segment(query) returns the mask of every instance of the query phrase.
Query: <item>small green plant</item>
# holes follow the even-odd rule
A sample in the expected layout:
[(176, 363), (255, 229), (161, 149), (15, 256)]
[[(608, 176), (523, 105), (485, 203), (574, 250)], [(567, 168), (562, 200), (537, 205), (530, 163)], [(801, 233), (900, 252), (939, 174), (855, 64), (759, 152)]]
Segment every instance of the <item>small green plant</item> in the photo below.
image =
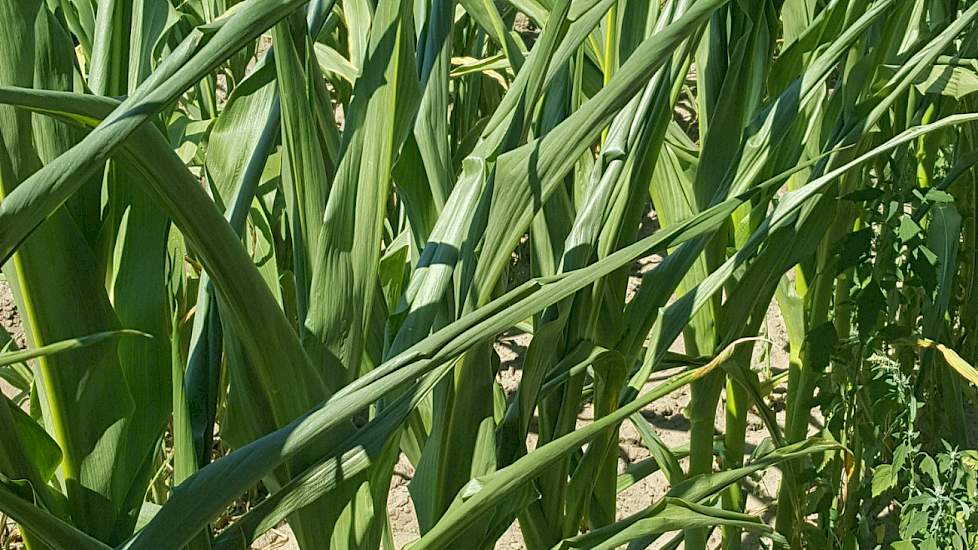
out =
[(974, 547), (977, 541), (978, 517), (976, 513), (976, 472), (978, 454), (973, 451), (960, 452), (945, 443), (946, 451), (935, 456), (925, 455), (910, 458), (908, 493), (908, 499), (901, 501), (900, 541), (894, 543), (893, 548), (952, 548), (956, 550), (966, 550)]

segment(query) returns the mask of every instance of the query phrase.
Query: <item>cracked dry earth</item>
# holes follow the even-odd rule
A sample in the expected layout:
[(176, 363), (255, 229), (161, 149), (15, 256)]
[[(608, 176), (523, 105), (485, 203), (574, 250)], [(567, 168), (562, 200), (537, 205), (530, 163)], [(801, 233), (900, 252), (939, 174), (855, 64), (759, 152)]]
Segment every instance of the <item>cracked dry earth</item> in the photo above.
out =
[[(388, 502), (388, 510), (395, 547), (399, 549), (419, 536), (418, 526), (409, 492), (409, 485), (414, 473), (413, 467), (402, 454), (392, 481)], [(683, 388), (648, 406), (641, 412), (668, 446), (676, 447), (688, 442), (689, 423), (684, 413), (689, 401), (689, 388)], [(511, 332), (502, 336), (494, 345), (502, 365), (496, 379), (508, 396), (512, 395), (520, 384), (522, 359), (532, 338), (529, 334)], [(666, 494), (669, 486), (662, 474), (658, 473), (636, 483), (618, 496), (618, 517), (622, 518), (640, 511)], [(755, 355), (756, 360), (777, 373), (787, 367), (787, 356), (784, 350), (787, 339), (784, 325), (776, 308), (772, 307), (767, 320), (767, 336), (771, 342), (758, 344), (757, 348), (767, 347), (767, 356)], [(772, 504), (780, 478), (779, 470), (771, 469), (764, 474), (747, 480), (750, 494), (746, 511), (768, 518), (773, 514)], [(638, 433), (627, 421), (621, 426), (619, 438), (619, 472), (623, 472), (631, 464), (649, 457)], [(0, 280), (0, 325), (22, 347), (24, 340), (23, 328), (9, 289), (5, 283)], [(297, 548), (287, 525), (283, 524), (254, 542), (252, 548), (266, 550)], [(524, 548), (518, 526), (514, 523), (496, 544), (496, 550), (516, 550)], [(748, 425), (747, 440), (748, 453), (767, 436), (760, 418), (751, 414)], [(629, 296), (633, 295), (642, 275), (661, 261), (659, 257), (651, 257), (640, 261), (635, 267), (629, 286)], [(582, 426), (593, 420), (593, 409), (588, 405), (578, 415), (578, 425)], [(664, 371), (655, 373), (649, 383), (649, 388), (657, 384), (674, 372)], [(779, 395), (775, 393), (773, 405), (782, 423), (784, 415)], [(724, 429), (723, 401), (718, 407), (717, 426), (718, 433)], [(12, 395), (12, 388), (0, 380), (0, 388), (7, 396)], [(528, 445), (531, 450), (536, 446), (536, 434), (530, 433)], [(673, 351), (683, 351), (681, 338), (672, 347)], [(812, 431), (820, 428), (819, 419), (813, 418)], [(713, 543), (719, 543), (718, 534), (714, 533)]]
[[(0, 326), (3, 330), (0, 334), (0, 350), (13, 349), (13, 345), (20, 348), (25, 346), (25, 340), (23, 326), (15, 304), (13, 296), (7, 283), (0, 278)], [(0, 392), (9, 397), (16, 395), (16, 390), (0, 378)]]

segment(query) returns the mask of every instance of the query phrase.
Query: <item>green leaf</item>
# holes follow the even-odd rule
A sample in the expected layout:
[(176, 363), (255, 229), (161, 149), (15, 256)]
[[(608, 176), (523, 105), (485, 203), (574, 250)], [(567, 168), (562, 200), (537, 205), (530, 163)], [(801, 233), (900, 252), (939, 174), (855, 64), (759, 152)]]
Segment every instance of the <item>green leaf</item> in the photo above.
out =
[(919, 76), (914, 85), (919, 92), (927, 94), (938, 94), (959, 100), (978, 90), (978, 60), (958, 60), (957, 64), (936, 64)]
[[(125, 444), (127, 427), (136, 420), (134, 404), (114, 341), (105, 340), (53, 355), (39, 354), (37, 363), (38, 397), (45, 424), (63, 452), (60, 472), (74, 526), (96, 538), (110, 542), (125, 536), (129, 488), (140, 485), (138, 457), (149, 449), (128, 449)], [(33, 346), (40, 347), (82, 335), (116, 330), (120, 324), (104, 286), (104, 277), (89, 243), (68, 209), (61, 208), (30, 225), (39, 226), (4, 267), (11, 282)], [(64, 88), (70, 81), (72, 48), (70, 39), (41, 1), (0, 1), (0, 17), (6, 22), (0, 29), (0, 46), (15, 53), (0, 60), (0, 85), (47, 85)], [(8, 105), (0, 108), (0, 195), (0, 211), (12, 203), (14, 195), (34, 192), (25, 182), (42, 170), (41, 157), (59, 159), (78, 136), (50, 124), (34, 125), (31, 114)], [(88, 166), (90, 175), (102, 166)], [(89, 178), (81, 176), (80, 186)]]
[(52, 548), (76, 548), (80, 550), (108, 550), (110, 547), (87, 535), (69, 524), (64, 522), (38, 506), (19, 497), (17, 493), (23, 484), (0, 475), (0, 510), (34, 533), (38, 540)]
[[(839, 445), (833, 442), (815, 438), (778, 448), (760, 457), (748, 465), (740, 468), (695, 476), (673, 487), (666, 496), (670, 498), (675, 498), (692, 503), (698, 503), (720, 493), (732, 483), (736, 483), (751, 474), (777, 464), (815, 453), (828, 452), (839, 449)], [(568, 547), (573, 547), (572, 543), (578, 541), (588, 541), (596, 547), (604, 548), (604, 542), (608, 542), (608, 548), (613, 548), (631, 540), (630, 548), (645, 548), (653, 541), (658, 533), (654, 530), (644, 531), (642, 526), (644, 521), (654, 526), (662, 500), (645, 509), (613, 524), (568, 540)]]
[(0, 367), (24, 362), (36, 358), (48, 356), (79, 349), (123, 336), (138, 336), (148, 338), (153, 338), (148, 334), (133, 330), (115, 330), (56, 342), (36, 348), (14, 352), (0, 353)]
[(908, 216), (903, 216), (900, 220), (900, 225), (898, 229), (898, 235), (901, 242), (905, 243), (911, 240), (922, 231), (921, 227)]
[(747, 514), (726, 511), (713, 507), (690, 503), (678, 498), (668, 497), (661, 499), (652, 509), (645, 511), (645, 518), (634, 520), (623, 520), (629, 523), (627, 528), (619, 530), (612, 537), (600, 530), (562, 541), (553, 550), (587, 549), (592, 550), (612, 550), (639, 538), (696, 527), (734, 526), (750, 530), (754, 530), (771, 537), (781, 546), (787, 546), (787, 541), (758, 518)]
[(872, 497), (877, 497), (896, 485), (897, 479), (897, 472), (891, 464), (882, 464), (874, 469), (872, 480)]

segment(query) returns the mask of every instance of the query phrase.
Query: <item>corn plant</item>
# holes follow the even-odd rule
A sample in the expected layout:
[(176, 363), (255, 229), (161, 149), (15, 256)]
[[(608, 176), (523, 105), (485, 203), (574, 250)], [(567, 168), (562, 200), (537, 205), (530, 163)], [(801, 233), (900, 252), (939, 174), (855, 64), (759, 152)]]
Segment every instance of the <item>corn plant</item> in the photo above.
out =
[[(0, 403), (0, 511), (15, 520), (29, 549), (241, 549), (286, 521), (301, 548), (394, 548), (386, 501), (400, 456), (416, 470), (409, 488), (421, 536), (411, 548), (490, 548), (516, 522), (526, 549), (672, 546), (741, 548), (750, 534), (780, 546), (821, 548), (920, 542), (919, 517), (939, 508), (934, 524), (971, 542), (975, 521), (967, 515), (974, 437), (965, 427), (975, 411), (975, 195), (978, 4), (953, 0), (184, 0), (0, 0), (0, 257), (26, 327), (27, 348), (0, 353), (0, 372), (22, 395)], [(688, 446), (668, 448), (640, 411), (688, 385)], [(771, 376), (756, 367), (754, 352), (773, 303), (787, 327), (788, 364)], [(516, 392), (503, 393), (494, 341), (510, 329), (531, 334)], [(783, 472), (771, 519), (747, 508), (748, 477), (773, 467)], [(667, 494), (635, 514), (622, 516), (618, 496), (637, 481), (661, 473)], [(628, 422), (641, 433), (650, 457), (619, 472), (619, 431)], [(762, 419), (767, 440), (754, 451), (746, 445), (749, 413)], [(631, 292), (628, 279), (636, 260), (661, 256)], [(933, 471), (910, 495), (894, 491), (900, 476)], [(884, 512), (895, 502), (908, 512), (891, 525)], [(660, 226), (644, 233), (649, 210)], [(245, 511), (225, 513), (249, 494)], [(813, 410), (826, 421), (812, 429)]]

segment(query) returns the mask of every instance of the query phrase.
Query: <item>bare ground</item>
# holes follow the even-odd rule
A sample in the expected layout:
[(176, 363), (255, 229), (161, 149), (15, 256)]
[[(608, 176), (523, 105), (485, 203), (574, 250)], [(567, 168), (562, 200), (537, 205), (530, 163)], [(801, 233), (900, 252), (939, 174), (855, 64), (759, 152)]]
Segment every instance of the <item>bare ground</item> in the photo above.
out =
[[(17, 310), (11, 290), (4, 280), (0, 280), (0, 327), (5, 332), (0, 334), (0, 350), (6, 348), (10, 349), (14, 345), (22, 348), (26, 344), (22, 322)], [(4, 381), (0, 379), (0, 392), (7, 397), (13, 397), (18, 394), (17, 390)]]

